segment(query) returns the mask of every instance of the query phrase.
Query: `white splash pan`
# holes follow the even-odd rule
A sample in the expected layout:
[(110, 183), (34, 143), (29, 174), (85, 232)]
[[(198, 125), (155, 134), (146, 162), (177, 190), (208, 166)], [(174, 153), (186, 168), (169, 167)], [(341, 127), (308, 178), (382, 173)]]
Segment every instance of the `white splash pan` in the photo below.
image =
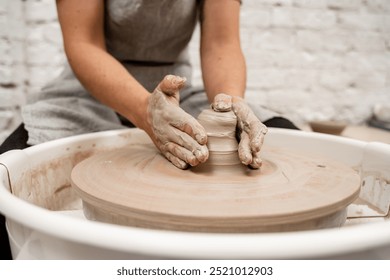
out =
[(81, 200), (75, 195), (70, 187), (70, 171), (77, 162), (94, 152), (128, 145), (133, 133), (140, 133), (138, 129), (119, 130), (82, 135), (54, 141), (22, 150), (13, 150), (0, 156), (0, 211), (6, 218), (12, 252), (14, 259), (173, 259), (251, 259), (368, 258), (381, 258), (390, 259), (390, 222), (388, 218), (390, 199), (390, 145), (379, 143), (369, 143), (336, 136), (307, 132), (271, 128), (266, 138), (264, 145), (278, 146), (326, 157), (343, 162), (360, 172), (362, 180), (362, 188), (360, 200), (348, 208), (349, 219), (343, 227), (322, 230), (276, 233), (234, 234), (197, 233), (156, 230), (128, 227), (89, 221), (84, 218), (81, 208)]

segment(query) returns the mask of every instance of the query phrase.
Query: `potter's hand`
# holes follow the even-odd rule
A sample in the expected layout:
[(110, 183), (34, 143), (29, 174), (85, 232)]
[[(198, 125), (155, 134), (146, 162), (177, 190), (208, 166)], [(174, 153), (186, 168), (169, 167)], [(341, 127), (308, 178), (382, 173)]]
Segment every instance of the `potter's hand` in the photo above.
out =
[(204, 129), (198, 122), (198, 121), (179, 107), (179, 90), (185, 85), (185, 78), (171, 75), (167, 75), (160, 83), (154, 91), (149, 97), (148, 104), (148, 123), (151, 129), (146, 130), (157, 148), (161, 151), (163, 155), (177, 167), (181, 169), (186, 169), (189, 165), (194, 166), (206, 161), (208, 157), (208, 150), (206, 145), (207, 139), (207, 135)]
[(248, 165), (255, 169), (260, 168), (262, 161), (260, 157), (260, 150), (264, 140), (264, 137), (267, 132), (267, 127), (255, 116), (253, 112), (243, 99), (235, 96), (230, 96), (222, 93), (217, 95), (214, 99), (212, 106), (215, 111), (223, 112), (233, 110), (237, 118), (237, 134), (239, 141), (238, 153), (240, 159), (243, 164)]

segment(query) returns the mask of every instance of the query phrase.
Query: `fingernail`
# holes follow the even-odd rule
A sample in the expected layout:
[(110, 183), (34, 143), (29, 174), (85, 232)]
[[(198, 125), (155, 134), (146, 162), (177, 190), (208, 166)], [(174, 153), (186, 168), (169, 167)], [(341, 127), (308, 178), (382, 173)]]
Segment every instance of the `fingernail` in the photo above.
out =
[(176, 166), (181, 169), (183, 169), (183, 170), (188, 168), (189, 166), (187, 163), (183, 162), (178, 162)]
[(260, 167), (261, 167), (263, 162), (260, 158), (256, 158), (255, 161), (257, 166)]
[(186, 78), (178, 76), (174, 76), (174, 78), (173, 83), (178, 84), (183, 84), (186, 80)]
[(231, 108), (227, 105), (229, 104), (224, 103), (223, 104), (219, 104), (217, 107), (217, 111), (223, 112), (230, 111)]
[(208, 159), (208, 155), (209, 155), (207, 147), (202, 148), (202, 150), (196, 150), (194, 153), (199, 162), (203, 163), (204, 162)]
[(244, 165), (248, 165), (250, 162), (250, 157), (248, 155), (244, 155), (241, 159), (241, 161)]
[(203, 145), (206, 144), (207, 140), (207, 135), (197, 134), (196, 133), (195, 138), (199, 144)]

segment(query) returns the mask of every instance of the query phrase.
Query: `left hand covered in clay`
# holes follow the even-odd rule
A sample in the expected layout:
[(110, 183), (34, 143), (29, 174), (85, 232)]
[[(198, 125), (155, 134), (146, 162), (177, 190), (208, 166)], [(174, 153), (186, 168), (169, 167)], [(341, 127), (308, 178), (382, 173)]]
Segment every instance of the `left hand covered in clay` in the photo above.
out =
[(262, 163), (260, 156), (260, 150), (264, 140), (264, 137), (268, 130), (266, 126), (256, 117), (251, 109), (241, 97), (227, 95), (227, 94), (219, 93), (214, 99), (212, 106), (213, 110), (219, 112), (224, 112), (233, 110), (237, 118), (237, 133), (239, 140), (238, 154), (241, 161), (244, 165), (248, 165), (256, 170), (261, 167)]
[(147, 132), (157, 148), (161, 151), (164, 156), (177, 167), (181, 169), (186, 169), (189, 165), (194, 166), (206, 161), (208, 157), (208, 150), (206, 145), (207, 141), (207, 135), (204, 129), (198, 121), (179, 107), (179, 90), (184, 87), (185, 79), (181, 77), (172, 75), (167, 75), (160, 83), (150, 96), (148, 102), (148, 116), (147, 121), (149, 129), (144, 130)]

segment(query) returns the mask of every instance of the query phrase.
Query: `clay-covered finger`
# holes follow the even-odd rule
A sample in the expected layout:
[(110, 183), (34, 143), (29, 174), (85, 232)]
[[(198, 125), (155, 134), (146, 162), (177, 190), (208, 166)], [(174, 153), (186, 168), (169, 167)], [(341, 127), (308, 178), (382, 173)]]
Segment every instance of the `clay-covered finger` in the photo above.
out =
[(178, 109), (174, 112), (172, 112), (172, 120), (171, 125), (187, 134), (197, 141), (200, 145), (205, 145), (207, 142), (207, 135), (205, 130), (201, 124), (194, 118), (190, 115), (185, 112), (180, 108), (176, 108)]
[(251, 168), (255, 169), (259, 169), (261, 167), (262, 163), (262, 159), (260, 157), (260, 152), (258, 152), (252, 155), (252, 161), (249, 165)]
[(169, 96), (171, 96), (175, 95), (178, 91), (184, 87), (186, 80), (186, 78), (178, 76), (172, 75), (166, 75), (162, 81), (160, 83), (157, 88), (161, 90), (164, 93)]
[(248, 134), (250, 139), (250, 147), (253, 154), (259, 152), (263, 143), (265, 134), (267, 133), (267, 127), (262, 123), (260, 121), (254, 114), (250, 108), (242, 99), (236, 98), (234, 99), (236, 100), (233, 104), (233, 110), (237, 117), (240, 128)]
[(185, 148), (175, 143), (171, 142), (165, 144), (164, 150), (168, 151), (171, 154), (182, 161), (192, 166), (195, 166), (199, 164), (199, 162), (193, 153)]
[(178, 129), (177, 128), (174, 132), (169, 134), (168, 140), (173, 143), (174, 143), (188, 151), (200, 162), (205, 162), (208, 158), (208, 149), (206, 145), (201, 145), (194, 139), (188, 134)]
[(194, 153), (195, 157), (197, 158), (200, 163), (203, 163), (208, 159), (209, 155), (209, 151), (206, 145), (203, 145), (201, 149), (200, 150), (196, 150)]
[(229, 95), (223, 93), (219, 93), (221, 94), (216, 95), (213, 101), (212, 107), (214, 111), (219, 112), (227, 112), (231, 110), (232, 106), (232, 97)]
[(249, 131), (250, 145), (252, 153), (258, 153), (260, 150), (263, 144), (265, 135), (268, 131), (267, 127), (258, 120), (256, 119), (251, 122), (248, 126), (249, 127)]
[(189, 165), (185, 162), (172, 154), (169, 152), (164, 152), (164, 156), (175, 166), (180, 169), (187, 169)]
[(247, 165), (251, 163), (252, 161), (252, 153), (250, 147), (250, 140), (248, 134), (244, 131), (243, 130), (240, 137), (240, 141), (238, 147), (238, 153), (240, 161), (245, 165)]

